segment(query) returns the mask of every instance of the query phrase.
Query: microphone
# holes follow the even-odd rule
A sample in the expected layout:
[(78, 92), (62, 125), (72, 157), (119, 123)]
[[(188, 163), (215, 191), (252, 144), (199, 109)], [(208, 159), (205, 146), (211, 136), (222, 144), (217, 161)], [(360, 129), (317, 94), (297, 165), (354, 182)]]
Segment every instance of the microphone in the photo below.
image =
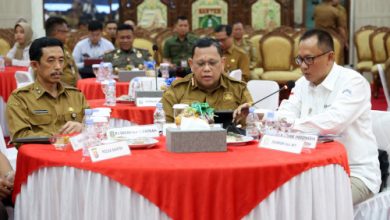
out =
[[(153, 59), (154, 59), (156, 64), (154, 65), (157, 65), (157, 58), (156, 60), (157, 56), (158, 47), (155, 43), (152, 47), (152, 49), (154, 52)], [(155, 88), (157, 92), (158, 90), (158, 72), (155, 67), (156, 72), (155, 75), (155, 84), (156, 82)]]
[(286, 85), (283, 86), (283, 87), (276, 91), (268, 95), (253, 103), (252, 102), (252, 106), (260, 102), (277, 93), (283, 90), (291, 89), (295, 87), (295, 81), (290, 80), (292, 81), (287, 81)]

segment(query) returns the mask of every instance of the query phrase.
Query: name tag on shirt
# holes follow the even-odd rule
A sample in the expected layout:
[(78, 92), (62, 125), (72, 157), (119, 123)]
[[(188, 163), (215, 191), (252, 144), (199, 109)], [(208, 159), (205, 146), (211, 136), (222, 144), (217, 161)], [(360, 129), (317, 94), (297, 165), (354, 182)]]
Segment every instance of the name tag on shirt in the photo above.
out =
[(38, 114), (36, 115), (43, 114), (48, 114), (48, 110), (33, 110), (33, 112), (32, 110), (33, 114)]

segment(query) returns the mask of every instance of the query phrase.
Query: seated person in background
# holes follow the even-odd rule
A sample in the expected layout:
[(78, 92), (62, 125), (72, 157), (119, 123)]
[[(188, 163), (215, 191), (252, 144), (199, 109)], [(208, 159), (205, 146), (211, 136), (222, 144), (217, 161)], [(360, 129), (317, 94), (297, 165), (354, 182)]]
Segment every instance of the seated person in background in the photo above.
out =
[[(372, 131), (371, 110), (371, 93), (370, 86), (366, 79), (355, 71), (335, 64), (334, 48), (332, 38), (329, 33), (317, 29), (305, 32), (300, 40), (298, 55), (295, 62), (300, 66), (304, 76), (299, 79), (288, 100), (283, 100), (278, 111), (279, 118), (290, 118), (295, 119), (293, 130), (311, 133), (317, 133), (321, 135), (331, 134), (340, 135), (338, 140), (345, 146), (348, 156), (353, 203), (354, 205), (369, 198), (379, 191), (381, 180), (376, 139)], [(236, 110), (234, 115), (238, 120), (238, 116), (243, 116), (243, 109), (247, 109), (249, 105), (245, 103)]]
[(208, 38), (202, 38), (197, 41), (192, 50), (192, 57), (188, 61), (193, 73), (189, 74), (184, 78), (175, 80), (169, 88), (164, 93), (161, 101), (165, 112), (167, 122), (174, 122), (173, 113), (173, 105), (181, 103), (190, 104), (193, 102), (207, 102), (210, 106), (216, 110), (231, 110), (235, 109), (242, 104), (246, 102), (251, 102), (252, 98), (247, 89), (245, 83), (229, 77), (223, 74), (225, 60), (222, 56), (222, 52), (219, 44), (215, 40)]
[(234, 45), (233, 40), (232, 33), (232, 29), (230, 25), (220, 25), (215, 28), (215, 39), (219, 41), (221, 45), (223, 51), (223, 55), (225, 58), (225, 70), (227, 74), (234, 70), (240, 69), (242, 72), (242, 80), (246, 82), (249, 81), (250, 76), (249, 61), (249, 57), (244, 50), (241, 49)]
[(65, 19), (58, 17), (49, 17), (45, 23), (45, 28), (47, 37), (52, 37), (57, 39), (61, 41), (64, 45), (64, 64), (63, 73), (61, 77), (61, 81), (69, 85), (76, 87), (77, 82), (79, 75), (77, 67), (73, 57), (69, 49), (66, 47), (65, 42), (67, 38), (69, 31), (68, 25)]
[(84, 66), (84, 60), (87, 59), (98, 58), (102, 58), (105, 53), (114, 50), (113, 44), (109, 41), (103, 38), (102, 37), (103, 25), (98, 21), (91, 21), (88, 25), (88, 29), (89, 33), (88, 38), (82, 40), (77, 43), (73, 51), (73, 56), (79, 69), (80, 74), (82, 78), (94, 77), (93, 71), (91, 66)]
[(28, 53), (30, 45), (31, 45), (33, 32), (30, 25), (24, 22), (20, 22), (15, 25), (14, 30), (15, 43), (4, 59), (5, 59), (5, 64), (9, 66), (24, 66), (28, 67), (30, 63), (30, 59)]
[(103, 33), (103, 36), (109, 40), (110, 40), (113, 45), (115, 45), (116, 37), (117, 25), (116, 21), (112, 20), (108, 21), (107, 21), (105, 25), (105, 29)]
[(250, 69), (252, 69), (256, 67), (257, 62), (256, 58), (255, 53), (256, 48), (253, 48), (251, 41), (247, 38), (244, 38), (244, 27), (242, 23), (240, 22), (235, 22), (232, 27), (232, 34), (235, 47), (236, 46), (240, 48), (246, 52), (247, 55), (248, 53), (250, 60)]
[(4, 219), (4, 220), (8, 219), (8, 215), (6, 209), (5, 210), (5, 205), (12, 205), (11, 198), (14, 182), (13, 184), (14, 173), (12, 169), (11, 165), (8, 160), (2, 152), (0, 152), (0, 219)]
[[(119, 49), (116, 49), (110, 52), (105, 54), (103, 58), (104, 62), (111, 62), (116, 70), (121, 69), (126, 69), (128, 65), (129, 67), (143, 69), (144, 61), (152, 60), (152, 57), (148, 50), (144, 49), (137, 48), (133, 48), (133, 39), (134, 41), (133, 29), (130, 25), (124, 24), (120, 24), (117, 30), (116, 38), (119, 45)], [(113, 71), (116, 72), (118, 71)]]
[[(187, 17), (183, 16), (179, 16), (176, 21), (175, 28), (176, 34), (173, 36), (167, 39), (164, 45), (163, 52), (163, 62), (171, 63), (171, 67), (175, 73), (178, 73), (180, 77), (183, 77), (192, 71), (190, 69), (188, 66), (187, 61), (191, 56), (191, 51), (195, 43), (198, 38), (194, 35), (189, 32), (189, 23)], [(178, 72), (175, 71), (178, 70)]]
[(77, 89), (73, 87), (60, 83), (64, 62), (63, 46), (60, 40), (44, 37), (36, 40), (32, 44), (29, 51), (31, 61), (31, 66), (36, 76), (35, 82), (30, 85), (14, 90), (8, 99), (6, 112), (8, 120), (8, 124), (11, 136), (11, 140), (22, 137), (45, 136), (50, 136), (54, 134), (67, 134), (77, 132), (81, 132), (82, 126), (81, 122), (84, 114), (84, 109), (88, 108), (86, 100), (83, 94)]

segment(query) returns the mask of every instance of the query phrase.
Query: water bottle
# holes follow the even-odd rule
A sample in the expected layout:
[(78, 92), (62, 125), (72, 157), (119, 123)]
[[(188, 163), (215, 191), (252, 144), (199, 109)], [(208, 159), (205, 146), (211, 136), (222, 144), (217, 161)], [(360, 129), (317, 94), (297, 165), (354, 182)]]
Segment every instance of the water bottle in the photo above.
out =
[(108, 106), (115, 106), (116, 104), (116, 81), (114, 80), (108, 80), (106, 87), (105, 98), (105, 105)]
[(93, 110), (91, 109), (84, 109), (84, 116), (82, 121), (83, 127), (84, 127), (86, 120), (91, 119), (92, 113), (93, 115)]
[(112, 63), (108, 62), (105, 62), (104, 65), (104, 77), (103, 75), (104, 80), (108, 80), (113, 79), (113, 68)]
[(5, 61), (3, 56), (0, 56), (0, 72), (4, 72), (5, 70)]
[(156, 76), (155, 67), (155, 61), (145, 61), (144, 64), (146, 72), (146, 76), (150, 77), (154, 77)]
[(164, 125), (166, 121), (165, 116), (165, 112), (164, 112), (162, 103), (157, 103), (156, 105), (156, 109), (153, 116), (154, 120), (154, 125), (156, 125), (160, 134), (162, 134), (163, 128)]
[(253, 137), (254, 140), (258, 140), (259, 138), (259, 134), (260, 134), (257, 126), (259, 122), (259, 119), (257, 115), (254, 111), (254, 109), (252, 106), (249, 110), (249, 113), (247, 117), (246, 118), (246, 136)]
[(90, 157), (88, 149), (91, 147), (96, 146), (96, 135), (93, 121), (91, 118), (85, 120), (83, 132), (84, 137), (84, 141), (83, 145), (82, 154), (83, 157)]
[(274, 111), (270, 111), (266, 113), (264, 121), (264, 133), (268, 135), (277, 135), (277, 131), (278, 133), (276, 126), (277, 122), (276, 115)]
[(102, 61), (99, 65), (99, 66), (96, 77), (96, 81), (101, 82), (105, 80), (105, 76), (104, 78), (105, 72), (104, 64)]
[(140, 91), (141, 85), (139, 78), (138, 79), (137, 77), (133, 79), (130, 84), (129, 94), (130, 98), (135, 99), (136, 97), (136, 91)]

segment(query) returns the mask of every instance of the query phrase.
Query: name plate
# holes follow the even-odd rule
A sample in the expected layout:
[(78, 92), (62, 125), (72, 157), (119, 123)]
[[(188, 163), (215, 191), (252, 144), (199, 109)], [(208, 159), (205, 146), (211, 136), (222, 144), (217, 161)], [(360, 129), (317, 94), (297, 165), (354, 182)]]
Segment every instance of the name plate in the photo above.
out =
[(154, 125), (142, 125), (140, 126), (136, 126), (117, 128), (109, 129), (107, 132), (107, 137), (110, 139), (114, 139), (120, 137), (129, 138), (150, 137), (159, 137), (159, 132), (158, 128)]
[(126, 141), (119, 141), (121, 142), (116, 142), (108, 144), (91, 147), (88, 149), (90, 156), (92, 162), (96, 162), (104, 160), (110, 159), (127, 155), (131, 154), (130, 150)]
[(156, 105), (159, 101), (160, 103), (161, 97), (149, 97), (147, 98), (137, 98), (136, 101), (136, 106), (156, 106)]
[(84, 134), (81, 133), (75, 136), (69, 138), (71, 139), (69, 139), (73, 150), (76, 151), (82, 149), (83, 147), (84, 142), (83, 142), (85, 138), (84, 139)]
[(304, 142), (303, 144), (303, 148), (309, 148), (313, 149), (316, 148), (317, 144), (318, 137), (317, 135), (309, 134), (302, 134), (288, 133), (286, 137), (289, 138), (302, 141)]
[(304, 143), (304, 141), (283, 137), (282, 137), (266, 135), (261, 138), (261, 143), (260, 141), (259, 147), (264, 148), (277, 150), (287, 152), (299, 154), (301, 153)]

